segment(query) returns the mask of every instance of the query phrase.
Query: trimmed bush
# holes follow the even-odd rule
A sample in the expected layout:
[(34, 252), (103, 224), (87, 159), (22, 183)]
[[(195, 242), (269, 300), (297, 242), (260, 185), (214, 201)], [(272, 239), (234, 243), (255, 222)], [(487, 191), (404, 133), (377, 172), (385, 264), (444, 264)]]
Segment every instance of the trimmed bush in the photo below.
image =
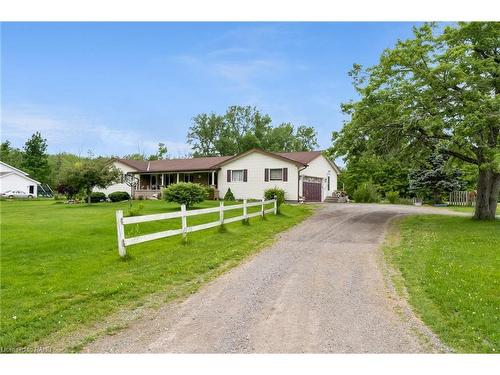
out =
[(285, 191), (276, 187), (265, 190), (264, 197), (267, 200), (274, 199), (276, 196), (278, 207), (285, 202)]
[[(100, 192), (92, 192), (90, 195), (90, 202), (93, 203), (101, 202), (106, 200), (106, 196), (104, 193)], [(86, 200), (88, 201), (88, 196)]]
[(378, 193), (376, 188), (371, 181), (364, 183), (354, 192), (353, 197), (356, 203), (375, 203), (380, 201), (380, 197)]
[(185, 204), (187, 208), (192, 206), (194, 204), (201, 202), (207, 198), (207, 189), (203, 185), (195, 183), (186, 183), (182, 182), (182, 183), (173, 184), (164, 189), (163, 194), (164, 199), (169, 202), (174, 202), (180, 204)]
[(206, 186), (207, 192), (207, 199), (210, 200), (214, 200), (215, 198), (215, 188), (214, 188), (210, 186), (208, 186), (207, 188)]
[(128, 200), (130, 199), (130, 197), (129, 193), (122, 191), (117, 191), (119, 192), (114, 192), (109, 194), (108, 197), (112, 202), (118, 202)]
[(229, 187), (224, 197), (224, 201), (235, 201), (235, 198), (230, 188)]
[(386, 199), (392, 204), (398, 203), (399, 199), (399, 192), (397, 191), (390, 191), (385, 194)]

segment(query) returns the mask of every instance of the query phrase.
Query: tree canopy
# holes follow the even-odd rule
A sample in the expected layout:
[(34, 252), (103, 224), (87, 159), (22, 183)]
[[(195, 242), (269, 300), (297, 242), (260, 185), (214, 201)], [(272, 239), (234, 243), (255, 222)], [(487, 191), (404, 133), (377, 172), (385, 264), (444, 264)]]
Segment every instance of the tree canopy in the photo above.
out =
[(246, 151), (252, 148), (259, 148), (269, 151), (283, 152), (298, 151), (309, 151), (318, 146), (317, 135), (313, 127), (303, 126), (296, 127), (290, 123), (283, 123), (274, 127), (269, 115), (263, 114), (253, 106), (230, 106), (223, 115), (202, 113), (194, 117), (187, 136), (188, 143), (192, 145), (195, 156), (210, 156), (233, 155)]
[(413, 30), (413, 39), (398, 42), (395, 47), (384, 51), (378, 64), (367, 69), (355, 64), (350, 74), (361, 99), (341, 105), (344, 112), (350, 117), (341, 131), (333, 133), (333, 151), (336, 156), (343, 156), (349, 159), (367, 152), (382, 155), (392, 154), (398, 157), (419, 160), (436, 151), (476, 166), (478, 175), (478, 192), (475, 215), (477, 219), (494, 219), (500, 187), (500, 22), (472, 22), (449, 26), (440, 32), (435, 24), (426, 24)]
[(162, 160), (168, 158), (168, 151), (167, 146), (163, 143), (159, 142), (161, 143), (158, 143), (158, 147), (157, 152), (148, 156), (143, 152), (131, 153), (133, 154), (127, 154), (123, 156), (124, 159), (135, 160)]
[(10, 140), (6, 140), (0, 144), (0, 160), (16, 168), (22, 168), (23, 160), (23, 152), (19, 149), (11, 146)]
[(34, 179), (46, 184), (48, 181), (50, 171), (48, 162), (47, 145), (47, 141), (43, 138), (39, 132), (35, 132), (30, 139), (26, 141), (23, 151), (22, 164), (22, 168)]
[(102, 188), (106, 188), (110, 185), (118, 181), (121, 173), (117, 168), (109, 164), (108, 159), (102, 158), (89, 158), (76, 162), (71, 168), (67, 169), (61, 179), (61, 184), (58, 190), (66, 194), (70, 198), (79, 193), (85, 193), (89, 204), (91, 203), (90, 194), (95, 187)]

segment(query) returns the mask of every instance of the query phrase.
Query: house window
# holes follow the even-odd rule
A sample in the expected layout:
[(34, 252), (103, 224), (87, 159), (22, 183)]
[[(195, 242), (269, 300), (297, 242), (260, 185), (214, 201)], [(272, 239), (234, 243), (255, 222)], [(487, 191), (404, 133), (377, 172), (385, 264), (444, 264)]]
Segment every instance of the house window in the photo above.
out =
[(244, 170), (232, 170), (232, 174), (231, 181), (234, 182), (243, 182), (244, 180)]
[(270, 180), (272, 181), (281, 180), (279, 181), (283, 180), (283, 169), (279, 168), (280, 169), (270, 169)]

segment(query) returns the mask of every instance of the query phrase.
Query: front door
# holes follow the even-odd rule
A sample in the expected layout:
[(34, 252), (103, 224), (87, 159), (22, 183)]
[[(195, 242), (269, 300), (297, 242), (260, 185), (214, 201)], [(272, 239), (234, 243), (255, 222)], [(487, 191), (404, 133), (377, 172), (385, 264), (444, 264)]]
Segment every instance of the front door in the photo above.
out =
[(321, 187), (322, 184), (319, 182), (305, 182), (304, 180), (303, 185), (303, 193), (306, 202), (321, 202), (321, 198), (322, 194)]

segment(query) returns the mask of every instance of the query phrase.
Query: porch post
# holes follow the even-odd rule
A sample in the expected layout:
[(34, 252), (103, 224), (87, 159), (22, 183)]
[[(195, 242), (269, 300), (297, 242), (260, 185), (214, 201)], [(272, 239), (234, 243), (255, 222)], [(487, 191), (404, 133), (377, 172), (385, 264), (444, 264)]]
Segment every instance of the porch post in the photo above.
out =
[(212, 172), (211, 185), (214, 185), (215, 187), (215, 180), (214, 175), (215, 177), (215, 173), (213, 170)]
[(179, 183), (179, 173), (177, 173), (177, 183)]

